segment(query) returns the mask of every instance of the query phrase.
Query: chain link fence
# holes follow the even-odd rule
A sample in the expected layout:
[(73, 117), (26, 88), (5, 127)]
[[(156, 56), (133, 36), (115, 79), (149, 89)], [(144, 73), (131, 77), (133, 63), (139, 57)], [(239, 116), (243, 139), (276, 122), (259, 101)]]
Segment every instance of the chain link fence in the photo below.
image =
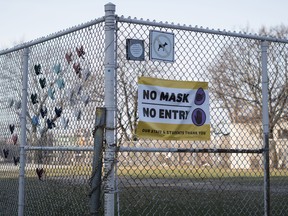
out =
[[(120, 150), (118, 157), (118, 182), (120, 214), (125, 215), (268, 215), (270, 210), (271, 215), (283, 215), (287, 214), (285, 203), (288, 197), (286, 193), (287, 189), (286, 148), (287, 139), (285, 135), (287, 112), (286, 106), (287, 90), (287, 43), (269, 42), (267, 51), (269, 76), (268, 95), (269, 117), (270, 171), (264, 168), (266, 151), (263, 136), (263, 125), (267, 123), (262, 121), (262, 90), (265, 86), (262, 75), (263, 67), (264, 39), (256, 36), (217, 31), (132, 19), (120, 17), (117, 23), (118, 66), (117, 70), (118, 92), (118, 106), (121, 111), (118, 115), (119, 130), (118, 135), (118, 143)], [(210, 100), (211, 140), (207, 142), (203, 141), (167, 141), (143, 139), (138, 139), (135, 133), (137, 126), (137, 79), (142, 76), (187, 81), (209, 81)], [(175, 43), (175, 62), (151, 61), (151, 40), (149, 36), (151, 31), (159, 31), (173, 34)], [(128, 61), (125, 55), (127, 51), (126, 39), (136, 39), (144, 41), (145, 52), (143, 61)], [(286, 31), (281, 37), (288, 36)]]
[(23, 87), (23, 49), (0, 56), (1, 79), (1, 200), (0, 215), (17, 215), (18, 183), (19, 168), (25, 165), (25, 210), (24, 215), (87, 215), (89, 211), (89, 195), (91, 191), (90, 180), (92, 169), (93, 150), (94, 142), (93, 133), (95, 121), (96, 107), (103, 107), (104, 89), (103, 63), (104, 55), (104, 26), (103, 19), (94, 21), (85, 28), (81, 26), (66, 31), (70, 33), (60, 32), (45, 42), (32, 44), (29, 49), (26, 127), (27, 146), (25, 146), (26, 160), (24, 164), (20, 164), (20, 154), (19, 149), (21, 141), (20, 130), (21, 105), (23, 107), (22, 93)]
[[(110, 14), (110, 21), (105, 24), (105, 17), (49, 36), (0, 53), (0, 98), (1, 102), (0, 141), (0, 215), (65, 215), (123, 215), (270, 215), (286, 215), (288, 199), (287, 170), (287, 65), (287, 41), (268, 37), (220, 31), (119, 17)], [(136, 134), (138, 118), (137, 79), (142, 76), (184, 81), (202, 81), (209, 82), (211, 141), (197, 141), (140, 139)], [(150, 60), (150, 42), (149, 35), (152, 30), (174, 34), (174, 61)], [(144, 44), (144, 59), (140, 61), (127, 59), (127, 39), (141, 40)], [(112, 122), (103, 123), (103, 117), (97, 116), (96, 107), (107, 107), (106, 115), (112, 114)], [(106, 81), (113, 83), (111, 92), (117, 109), (107, 104), (107, 91), (111, 90)], [(91, 200), (92, 194), (101, 187), (96, 213)], [(114, 82), (108, 74), (114, 68), (116, 72)], [(265, 118), (265, 101), (269, 109), (269, 118)], [(269, 83), (263, 76), (267, 64)], [(97, 183), (91, 181), (98, 175), (101, 180)], [(106, 135), (115, 136), (117, 147), (112, 138)], [(105, 126), (105, 140), (101, 140)], [(279, 37), (286, 36), (288, 32), (283, 32)], [(103, 174), (99, 171), (104, 162)], [(112, 55), (106, 52), (112, 48)], [(27, 76), (27, 85), (25, 88), (25, 76)], [(28, 66), (25, 74), (25, 62)]]

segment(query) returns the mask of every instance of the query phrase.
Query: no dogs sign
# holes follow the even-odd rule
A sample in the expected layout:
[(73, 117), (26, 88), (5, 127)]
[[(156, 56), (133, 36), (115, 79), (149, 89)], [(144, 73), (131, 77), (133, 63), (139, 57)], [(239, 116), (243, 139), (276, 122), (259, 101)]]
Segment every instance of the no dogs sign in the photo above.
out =
[(210, 140), (210, 124), (209, 105), (208, 82), (177, 81), (144, 77), (138, 79), (138, 105), (139, 121), (137, 129), (137, 135), (141, 138), (145, 138), (169, 140)]
[(174, 34), (172, 33), (163, 32), (159, 31), (150, 31), (150, 60), (159, 60), (173, 62), (174, 60)]

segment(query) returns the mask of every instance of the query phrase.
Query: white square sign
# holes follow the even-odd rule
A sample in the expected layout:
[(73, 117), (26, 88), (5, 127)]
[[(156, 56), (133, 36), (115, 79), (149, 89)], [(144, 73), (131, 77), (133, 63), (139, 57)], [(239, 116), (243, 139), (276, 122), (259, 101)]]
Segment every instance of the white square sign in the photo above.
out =
[(151, 30), (150, 33), (150, 60), (160, 60), (165, 61), (174, 62), (174, 34), (172, 33), (157, 31)]

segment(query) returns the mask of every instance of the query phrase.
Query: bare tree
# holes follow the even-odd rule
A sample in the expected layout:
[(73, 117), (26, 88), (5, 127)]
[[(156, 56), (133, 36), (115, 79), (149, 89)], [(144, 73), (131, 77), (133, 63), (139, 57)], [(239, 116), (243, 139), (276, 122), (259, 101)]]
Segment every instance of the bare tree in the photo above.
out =
[[(211, 91), (213, 95), (222, 105), (227, 112), (232, 123), (246, 123), (251, 126), (251, 131), (260, 137), (262, 132), (255, 130), (255, 125), (261, 126), (262, 102), (262, 87), (261, 50), (261, 41), (255, 40), (241, 39), (235, 38), (228, 46), (224, 47), (220, 57), (210, 66), (211, 83), (212, 81)], [(281, 125), (288, 117), (287, 113), (288, 87), (288, 50), (286, 44), (276, 43), (269, 43), (268, 54), (268, 59), (269, 87), (268, 91), (269, 105), (269, 123), (270, 129), (269, 138), (273, 140), (273, 133), (276, 127)], [(288, 36), (288, 28), (284, 26), (277, 27), (268, 29), (263, 27), (259, 32), (259, 35), (265, 35), (274, 36), (278, 38), (284, 38)], [(271, 153), (272, 167), (278, 168), (278, 159), (275, 145), (271, 145)]]

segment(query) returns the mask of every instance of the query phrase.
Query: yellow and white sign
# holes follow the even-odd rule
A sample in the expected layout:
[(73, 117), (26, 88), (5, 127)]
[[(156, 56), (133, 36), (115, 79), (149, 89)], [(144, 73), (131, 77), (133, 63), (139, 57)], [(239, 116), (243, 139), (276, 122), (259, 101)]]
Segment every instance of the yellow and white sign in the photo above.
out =
[(170, 140), (210, 140), (210, 124), (209, 105), (208, 82), (178, 81), (168, 80), (145, 77), (140, 77), (138, 81), (138, 105), (139, 121), (137, 129), (137, 133), (138, 137), (143, 138)]

